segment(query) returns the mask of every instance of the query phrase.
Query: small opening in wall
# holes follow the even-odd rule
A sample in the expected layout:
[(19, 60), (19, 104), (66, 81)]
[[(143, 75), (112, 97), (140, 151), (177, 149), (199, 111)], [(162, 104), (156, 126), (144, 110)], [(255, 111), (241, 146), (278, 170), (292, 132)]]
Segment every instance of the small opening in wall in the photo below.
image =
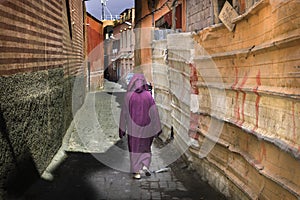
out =
[(232, 0), (218, 0), (218, 13), (220, 13), (226, 1), (232, 5), (233, 5), (232, 2)]
[(72, 39), (72, 28), (73, 22), (71, 22), (71, 16), (70, 7), (69, 0), (66, 0), (66, 8), (68, 21), (69, 29), (70, 38)]

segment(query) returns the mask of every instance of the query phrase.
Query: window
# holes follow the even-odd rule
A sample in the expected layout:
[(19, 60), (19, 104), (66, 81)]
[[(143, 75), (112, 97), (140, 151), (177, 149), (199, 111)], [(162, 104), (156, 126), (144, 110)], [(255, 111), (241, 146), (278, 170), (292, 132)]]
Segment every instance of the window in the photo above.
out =
[(70, 7), (69, 0), (66, 0), (66, 8), (68, 21), (69, 29), (70, 38), (72, 39), (72, 25), (71, 16)]
[[(172, 11), (170, 11), (156, 21), (154, 26), (162, 29), (171, 29), (172, 25)], [(182, 6), (180, 3), (176, 8), (176, 29), (181, 29), (182, 27)]]

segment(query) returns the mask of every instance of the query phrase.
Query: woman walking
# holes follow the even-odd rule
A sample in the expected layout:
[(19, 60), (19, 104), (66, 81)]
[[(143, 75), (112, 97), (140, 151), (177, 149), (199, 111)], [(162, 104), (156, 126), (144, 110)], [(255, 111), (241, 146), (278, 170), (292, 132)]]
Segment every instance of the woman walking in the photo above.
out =
[(140, 172), (144, 171), (147, 176), (151, 175), (149, 168), (151, 161), (151, 147), (153, 140), (153, 138), (158, 136), (161, 132), (161, 126), (158, 111), (153, 98), (149, 92), (147, 87), (147, 83), (145, 78), (143, 74), (135, 74), (132, 78), (128, 85), (126, 94), (124, 98), (124, 102), (122, 106), (120, 118), (119, 129), (119, 136), (120, 138), (124, 137), (127, 131), (128, 137), (128, 144), (130, 155), (131, 169), (134, 174), (133, 178), (138, 179), (142, 178)]

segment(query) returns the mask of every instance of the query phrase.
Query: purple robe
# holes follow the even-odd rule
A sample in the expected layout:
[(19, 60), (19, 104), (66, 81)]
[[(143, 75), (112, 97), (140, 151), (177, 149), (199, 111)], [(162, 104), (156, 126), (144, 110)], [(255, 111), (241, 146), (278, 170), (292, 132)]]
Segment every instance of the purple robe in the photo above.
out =
[(119, 132), (120, 139), (124, 136), (127, 130), (128, 138), (128, 144), (130, 155), (131, 164), (131, 168), (132, 172), (139, 172), (145, 165), (148, 169), (151, 162), (151, 147), (154, 137), (159, 135), (161, 132), (161, 127), (159, 115), (153, 98), (148, 90), (146, 80), (143, 74), (135, 74), (128, 85), (127, 92), (124, 98), (120, 117)]

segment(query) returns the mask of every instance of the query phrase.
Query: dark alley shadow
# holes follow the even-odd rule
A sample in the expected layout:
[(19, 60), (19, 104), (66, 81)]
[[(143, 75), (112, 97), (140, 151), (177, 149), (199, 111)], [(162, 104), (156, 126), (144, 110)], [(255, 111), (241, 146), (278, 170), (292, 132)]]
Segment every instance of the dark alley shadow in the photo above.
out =
[[(3, 189), (6, 191), (5, 198), (9, 199), (16, 198), (22, 194), (28, 187), (30, 185), (36, 181), (39, 177), (39, 173), (37, 169), (29, 149), (26, 144), (19, 145), (17, 150), (13, 149), (16, 148), (13, 143), (8, 132), (5, 118), (2, 110), (0, 110), (0, 130), (1, 136), (3, 141), (2, 148), (6, 149), (3, 157), (1, 158), (2, 166), (1, 172), (3, 173), (3, 177), (1, 177), (4, 181)], [(22, 137), (21, 141), (26, 141), (21, 134), (16, 137)], [(18, 140), (17, 138), (13, 139)]]
[(184, 156), (180, 157), (180, 158), (170, 165), (174, 174), (177, 179), (181, 180), (182, 185), (186, 188), (186, 191), (178, 190), (178, 189), (171, 191), (165, 191), (165, 193), (171, 196), (175, 196), (179, 198), (180, 199), (189, 196), (193, 199), (198, 200), (198, 199), (217, 200), (226, 200), (226, 197), (222, 194), (211, 187), (207, 181), (203, 181), (199, 174), (194, 170), (189, 167), (189, 164), (184, 157)]
[[(103, 181), (107, 181), (107, 176), (113, 176), (114, 170), (99, 161), (96, 157), (101, 157), (106, 155), (111, 153), (110, 152), (113, 147), (111, 147), (107, 152), (103, 153), (95, 153), (67, 152), (67, 159), (53, 172), (54, 180), (52, 181), (48, 181), (40, 179), (33, 184), (24, 194), (19, 200), (70, 200), (68, 199), (77, 200), (84, 200), (107, 199), (106, 193), (101, 190), (97, 190), (97, 185), (103, 184)], [(124, 140), (120, 140), (114, 145), (122, 149), (126, 149), (127, 144)], [(118, 158), (119, 163), (123, 158)], [(128, 175), (124, 173), (125, 177)]]
[(67, 152), (68, 157), (53, 173), (54, 177), (54, 181), (46, 181), (42, 179), (39, 180), (31, 186), (31, 188), (25, 193), (21, 199), (28, 200), (54, 200), (52, 199), (60, 200), (71, 199), (76, 200), (101, 199), (101, 196), (96, 197), (96, 193), (93, 189), (90, 184), (89, 175), (95, 173), (93, 172), (101, 171), (105, 173), (106, 166), (101, 163), (97, 160), (91, 154), (81, 153), (77, 153)]
[(1, 135), (6, 142), (7, 142), (9, 149), (9, 150), (11, 153), (12, 158), (14, 163), (17, 165), (17, 160), (16, 156), (12, 143), (10, 139), (7, 131), (6, 120), (4, 118), (2, 110), (0, 110), (0, 131)]

